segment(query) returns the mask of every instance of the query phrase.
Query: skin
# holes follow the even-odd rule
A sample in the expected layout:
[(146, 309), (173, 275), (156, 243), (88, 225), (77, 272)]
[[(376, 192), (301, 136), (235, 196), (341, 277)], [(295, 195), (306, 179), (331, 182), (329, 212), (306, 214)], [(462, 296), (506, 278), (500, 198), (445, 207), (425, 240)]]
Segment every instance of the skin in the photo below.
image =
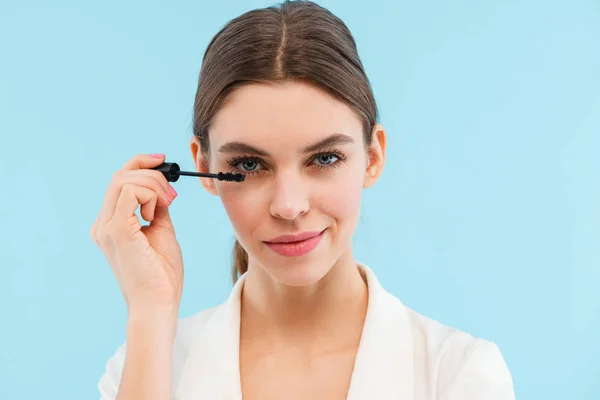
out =
[[(366, 148), (361, 121), (352, 109), (315, 86), (300, 81), (269, 84), (248, 84), (231, 93), (217, 114), (210, 132), (210, 155), (203, 155), (196, 137), (191, 140), (191, 152), (198, 172), (229, 171), (247, 173), (244, 183), (221, 182), (213, 179), (200, 178), (202, 184), (209, 193), (220, 197), (239, 241), (249, 254), (249, 265), (242, 296), (240, 343), (240, 371), (244, 399), (346, 398), (367, 308), (368, 288), (356, 265), (351, 246), (351, 240), (359, 218), (362, 190), (373, 185), (381, 175), (385, 162), (386, 137), (383, 127), (377, 123), (372, 132), (372, 144)], [(323, 238), (312, 252), (299, 257), (285, 257), (274, 252), (264, 243), (279, 235), (324, 230)], [(307, 153), (302, 150), (337, 133), (343, 135), (344, 141)], [(262, 150), (266, 155), (232, 149), (231, 142), (241, 142)]]

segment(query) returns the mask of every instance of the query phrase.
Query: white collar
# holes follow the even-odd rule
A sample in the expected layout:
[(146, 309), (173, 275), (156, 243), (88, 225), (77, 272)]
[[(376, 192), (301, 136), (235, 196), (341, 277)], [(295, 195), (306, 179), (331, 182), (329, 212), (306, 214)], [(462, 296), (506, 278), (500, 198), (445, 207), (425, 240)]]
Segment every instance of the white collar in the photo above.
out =
[[(368, 292), (368, 304), (366, 317), (349, 389), (347, 400), (380, 399), (412, 399), (414, 394), (413, 385), (413, 347), (408, 317), (405, 307), (401, 302), (382, 287), (373, 272), (366, 265), (358, 263), (358, 267), (367, 278)], [(242, 400), (239, 365), (240, 300), (245, 274), (235, 284), (227, 301), (217, 308), (200, 332), (196, 333), (175, 394), (176, 400), (207, 399)]]

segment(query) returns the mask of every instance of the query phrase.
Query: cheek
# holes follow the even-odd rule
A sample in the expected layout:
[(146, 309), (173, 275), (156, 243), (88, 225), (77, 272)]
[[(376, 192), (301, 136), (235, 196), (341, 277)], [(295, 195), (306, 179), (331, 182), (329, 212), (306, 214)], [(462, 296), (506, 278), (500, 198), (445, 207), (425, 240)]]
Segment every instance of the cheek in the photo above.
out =
[(218, 188), (219, 195), (234, 229), (240, 238), (245, 236), (256, 228), (264, 219), (264, 215), (266, 204), (265, 192), (260, 190), (251, 190), (251, 188), (243, 187), (244, 183), (239, 184), (235, 183), (228, 183), (222, 182)]
[(342, 225), (353, 224), (355, 220), (358, 220), (361, 205), (363, 174), (359, 169), (352, 170), (349, 168), (341, 173), (335, 174), (325, 182), (319, 185), (318, 190), (313, 197), (313, 208), (319, 209), (317, 211), (324, 214), (329, 218), (335, 220), (337, 224)]

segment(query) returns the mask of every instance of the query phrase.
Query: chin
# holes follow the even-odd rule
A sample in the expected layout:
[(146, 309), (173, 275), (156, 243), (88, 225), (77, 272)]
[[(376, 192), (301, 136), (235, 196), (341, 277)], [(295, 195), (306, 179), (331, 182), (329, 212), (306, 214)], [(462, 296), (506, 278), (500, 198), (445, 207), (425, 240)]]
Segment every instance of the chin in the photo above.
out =
[(313, 257), (302, 257), (302, 259), (286, 259), (276, 262), (263, 264), (263, 267), (268, 274), (279, 283), (283, 285), (297, 287), (313, 285), (321, 280), (329, 271), (333, 264), (319, 261)]

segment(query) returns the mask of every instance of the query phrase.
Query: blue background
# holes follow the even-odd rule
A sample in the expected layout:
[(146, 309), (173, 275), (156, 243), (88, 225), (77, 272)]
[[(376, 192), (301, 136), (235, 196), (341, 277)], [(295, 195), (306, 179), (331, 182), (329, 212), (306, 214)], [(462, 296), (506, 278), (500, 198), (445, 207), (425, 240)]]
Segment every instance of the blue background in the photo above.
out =
[[(499, 344), (513, 375), (518, 399), (600, 399), (600, 4), (596, 1), (320, 1), (345, 21), (355, 36), (389, 136), (388, 163), (379, 184), (364, 192), (364, 206), (355, 241), (357, 259), (371, 266), (387, 289), (416, 311)], [(189, 146), (193, 102), (202, 55), (210, 39), (228, 20), (248, 10), (273, 4), (267, 1), (187, 2), (52, 2), (16, 1), (0, 2), (0, 175), (0, 266), (1, 270), (0, 399), (71, 399), (98, 398), (97, 385), (108, 358), (125, 339), (126, 308), (107, 261), (88, 236), (112, 173), (138, 152), (163, 152), (187, 169), (193, 167)], [(234, 236), (219, 199), (205, 193), (196, 179), (183, 179), (175, 184), (180, 195), (170, 208), (184, 254), (186, 277), (181, 316), (187, 316), (224, 301), (230, 289), (230, 251)]]

